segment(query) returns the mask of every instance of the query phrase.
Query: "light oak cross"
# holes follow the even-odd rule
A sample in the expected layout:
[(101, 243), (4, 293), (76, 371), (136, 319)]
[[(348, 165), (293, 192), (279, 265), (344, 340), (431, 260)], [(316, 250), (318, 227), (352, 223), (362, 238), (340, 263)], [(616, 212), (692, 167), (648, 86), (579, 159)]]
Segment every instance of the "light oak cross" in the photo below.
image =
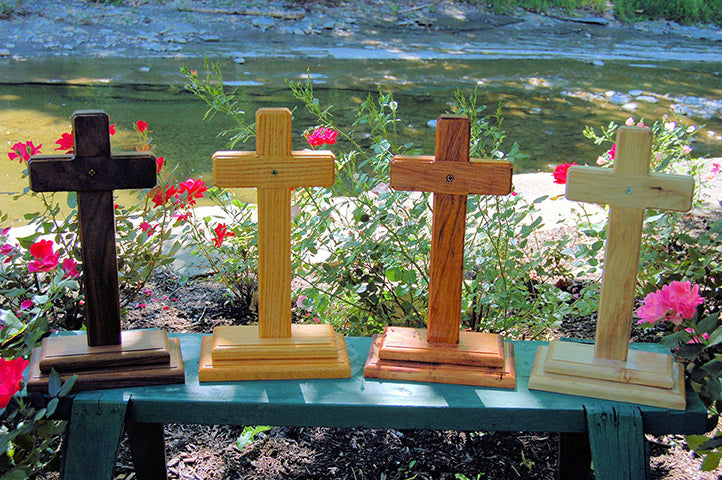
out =
[(290, 110), (283, 108), (262, 108), (256, 112), (256, 151), (238, 152), (216, 152), (213, 157), (213, 176), (215, 185), (221, 187), (254, 187), (258, 188), (259, 322), (259, 338), (291, 337), (291, 323), (290, 205), (291, 187), (332, 187), (335, 177), (335, 157), (330, 151), (292, 151), (292, 118)]
[(427, 341), (434, 343), (459, 343), (463, 275), (464, 243), (466, 228), (467, 194), (504, 195), (511, 193), (512, 166), (508, 161), (470, 159), (470, 120), (466, 117), (445, 115), (437, 120), (435, 156), (396, 157), (391, 165), (391, 186), (398, 190), (433, 192), (432, 244), (431, 249)]
[(87, 325), (87, 340), (89, 346), (117, 345), (121, 344), (121, 328), (119, 298), (113, 190), (149, 188), (156, 185), (156, 163), (153, 155), (143, 153), (111, 154), (108, 115), (99, 111), (76, 111), (72, 117), (74, 155), (38, 155), (31, 158), (29, 164), (30, 189), (37, 192), (77, 191), (77, 202), (82, 264), (82, 277)]
[(572, 200), (605, 204), (610, 206), (603, 274), (595, 345), (556, 340), (538, 348), (528, 387), (533, 389), (683, 410), (686, 404), (683, 368), (669, 354), (633, 349), (629, 345), (644, 217), (646, 208), (686, 211), (691, 208), (695, 180), (688, 176), (650, 173), (652, 131), (645, 128), (622, 127), (618, 131), (615, 163), (612, 169), (576, 166), (568, 169), (565, 197)]
[(292, 151), (292, 113), (286, 108), (263, 108), (256, 112), (256, 150), (244, 152), (216, 152), (213, 157), (214, 184), (221, 187), (255, 187), (258, 191), (258, 252), (259, 256), (258, 277), (258, 326), (223, 326), (214, 328), (213, 336), (204, 337), (199, 366), (199, 382), (220, 381), (317, 378), (349, 378), (350, 365), (343, 336), (334, 332), (332, 326), (327, 324), (292, 324), (291, 311), (291, 278), (290, 245), (291, 188), (296, 187), (332, 186), (335, 178), (335, 157), (331, 151)]
[(662, 210), (685, 211), (690, 210), (694, 188), (693, 177), (650, 173), (649, 164), (651, 156), (652, 132), (649, 128), (623, 127), (618, 131), (615, 163), (612, 169), (576, 166), (567, 170), (566, 197), (571, 200), (606, 204), (610, 206), (604, 267), (595, 343), (595, 357), (623, 361), (627, 359), (634, 304), (644, 213), (647, 208)]

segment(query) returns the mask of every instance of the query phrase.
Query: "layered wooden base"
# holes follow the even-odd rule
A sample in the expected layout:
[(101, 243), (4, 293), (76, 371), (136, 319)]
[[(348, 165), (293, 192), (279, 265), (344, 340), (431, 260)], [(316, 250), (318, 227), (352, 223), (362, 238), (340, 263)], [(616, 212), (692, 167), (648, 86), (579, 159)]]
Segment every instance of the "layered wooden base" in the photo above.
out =
[(77, 373), (78, 377), (73, 387), (73, 391), (166, 384), (185, 383), (184, 370), (178, 339), (169, 339), (166, 332), (162, 330), (121, 331), (121, 345), (90, 347), (87, 343), (86, 335), (61, 336), (49, 337), (43, 340), (42, 344), (32, 352), (27, 385), (29, 391), (46, 392), (49, 376), (52, 369), (56, 370), (64, 380)]
[(383, 334), (374, 336), (364, 370), (364, 376), (370, 378), (497, 387), (504, 388), (515, 388), (516, 383), (513, 348), (512, 344), (505, 344), (502, 337), (498, 335), (467, 332), (461, 332), (459, 344), (430, 343), (426, 341), (426, 330), (400, 327), (388, 327)]
[(535, 359), (529, 383), (531, 389), (654, 406), (673, 409), (684, 410), (686, 405), (684, 379), (681, 365), (675, 363), (671, 355), (633, 350), (629, 351), (628, 360), (624, 362), (594, 357), (594, 345), (553, 340), (548, 347), (539, 347)]
[(293, 324), (291, 337), (273, 338), (259, 338), (257, 326), (244, 326), (218, 327), (214, 329), (214, 334), (203, 338), (199, 369), (199, 382), (214, 382), (252, 380), (329, 378), (349, 378), (351, 371), (345, 341), (342, 335), (335, 333), (331, 325), (301, 325)]

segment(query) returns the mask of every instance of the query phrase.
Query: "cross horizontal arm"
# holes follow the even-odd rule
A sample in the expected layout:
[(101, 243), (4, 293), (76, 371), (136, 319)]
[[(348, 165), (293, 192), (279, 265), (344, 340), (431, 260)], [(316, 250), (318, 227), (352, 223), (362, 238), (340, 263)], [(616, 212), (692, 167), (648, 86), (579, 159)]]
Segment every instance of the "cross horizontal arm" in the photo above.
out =
[(274, 188), (307, 187), (328, 187), (333, 186), (335, 179), (335, 155), (329, 151), (291, 151), (291, 156), (286, 158), (257, 156), (256, 152), (219, 151), (213, 155), (213, 172), (214, 184), (219, 187), (235, 188), (240, 187)]
[(692, 198), (694, 191), (694, 180), (691, 176), (658, 174), (638, 175), (622, 175), (613, 170), (595, 167), (573, 166), (567, 171), (566, 198), (570, 200), (606, 204), (611, 206), (643, 209), (650, 208), (663, 210), (688, 211), (691, 207)]
[(435, 161), (433, 156), (396, 156), (391, 164), (391, 185), (394, 189), (410, 191), (422, 191), (460, 195), (478, 194), (495, 195), (504, 195), (511, 193), (513, 168), (510, 162), (503, 160), (490, 160), (472, 159), (468, 162)]
[(86, 157), (74, 158), (69, 155), (36, 155), (29, 160), (30, 189), (36, 192), (71, 191), (108, 191), (120, 189), (128, 189), (151, 188), (156, 185), (156, 164), (154, 156), (143, 153), (129, 153), (108, 157)]

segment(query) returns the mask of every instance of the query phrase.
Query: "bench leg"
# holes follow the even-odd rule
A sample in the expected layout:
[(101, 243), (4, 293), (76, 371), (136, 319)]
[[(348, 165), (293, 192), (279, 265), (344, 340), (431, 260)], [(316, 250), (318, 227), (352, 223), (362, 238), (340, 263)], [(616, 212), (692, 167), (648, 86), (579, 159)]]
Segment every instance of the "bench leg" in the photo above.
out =
[(638, 407), (617, 405), (612, 407), (607, 407), (596, 405), (585, 405), (590, 445), (596, 480), (638, 480), (647, 478), (648, 460), (645, 454), (645, 445), (641, 413)]
[(588, 435), (581, 433), (567, 433), (561, 432), (559, 436), (559, 480), (580, 480), (593, 478), (591, 470), (591, 454)]
[(126, 427), (126, 432), (128, 436), (129, 444), (136, 475), (139, 480), (163, 480), (167, 479), (164, 437), (163, 424), (153, 423), (143, 423), (127, 422)]
[(122, 434), (126, 410), (127, 402), (104, 401), (102, 396), (90, 396), (90, 398), (82, 398), (76, 397), (73, 402), (70, 419), (65, 434), (64, 454), (61, 469), (61, 479), (66, 480), (112, 480), (118, 448)]

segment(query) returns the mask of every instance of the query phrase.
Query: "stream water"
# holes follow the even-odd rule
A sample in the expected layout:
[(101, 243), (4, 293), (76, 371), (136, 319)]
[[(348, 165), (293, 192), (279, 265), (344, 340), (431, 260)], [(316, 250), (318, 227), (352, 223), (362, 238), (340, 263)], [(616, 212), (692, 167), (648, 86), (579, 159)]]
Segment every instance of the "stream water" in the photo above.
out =
[[(402, 142), (412, 141), (429, 154), (433, 153), (434, 133), (427, 123), (448, 110), (457, 88), (468, 94), (477, 89), (480, 103), (488, 106), (487, 113), (492, 113), (500, 101), (503, 109), (506, 150), (515, 140), (530, 157), (526, 163), (515, 165), (515, 173), (551, 170), (555, 164), (573, 161), (592, 164), (606, 148), (594, 145), (581, 134), (586, 124), (597, 128), (613, 120), (621, 123), (630, 116), (650, 123), (666, 114), (683, 98), (722, 99), (722, 65), (717, 63), (652, 63), (638, 64), (622, 61), (593, 62), (563, 59), (422, 60), (362, 60), (278, 59), (253, 59), (242, 65), (228, 61), (222, 65), (225, 83), (242, 93), (242, 107), (251, 122), (258, 107), (284, 106), (297, 109), (294, 115), (295, 148), (305, 148), (301, 132), (312, 123), (284, 81), (303, 79), (310, 70), (315, 91), (323, 104), (332, 104), (338, 125), (350, 125), (357, 105), (379, 86), (398, 100)], [(216, 135), (233, 124), (219, 115), (204, 121), (205, 104), (184, 89), (179, 67), (183, 64), (202, 72), (204, 61), (189, 59), (115, 59), (81, 60), (49, 58), (42, 60), (2, 65), (0, 84), (0, 149), (6, 153), (15, 142), (32, 140), (45, 153), (53, 153), (55, 140), (69, 129), (69, 117), (76, 109), (104, 109), (117, 125), (118, 134), (112, 138), (114, 148), (134, 145), (133, 123), (144, 119), (150, 126), (157, 153), (178, 166), (178, 177), (201, 177), (211, 184), (211, 153), (224, 148), (227, 140)], [(721, 109), (707, 118), (682, 118), (683, 122), (703, 126), (694, 149), (700, 155), (722, 157), (722, 117)], [(24, 166), (6, 161), (0, 177), (0, 211), (21, 212), (28, 206), (12, 203), (8, 193), (20, 191), (28, 185), (21, 174)], [(627, 94), (635, 89), (644, 93), (624, 106), (612, 101), (612, 92)]]

